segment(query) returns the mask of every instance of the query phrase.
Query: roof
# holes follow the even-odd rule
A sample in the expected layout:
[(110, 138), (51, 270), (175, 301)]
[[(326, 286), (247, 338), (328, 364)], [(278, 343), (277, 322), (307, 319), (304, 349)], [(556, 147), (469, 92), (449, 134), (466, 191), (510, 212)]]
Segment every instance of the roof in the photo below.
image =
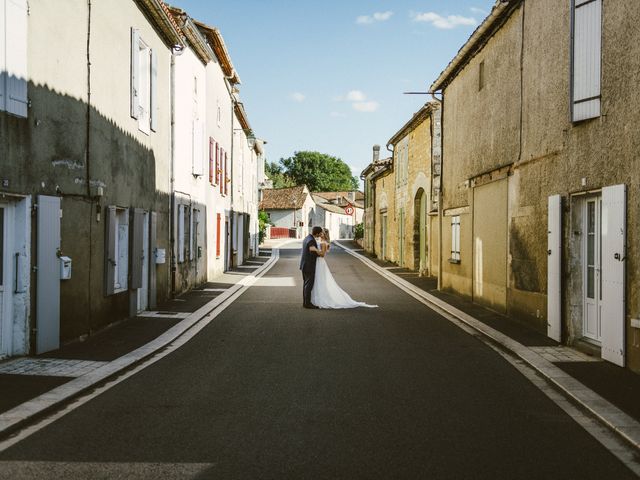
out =
[(176, 23), (180, 28), (186, 39), (190, 47), (195, 53), (204, 65), (214, 60), (214, 52), (203, 35), (192, 20), (185, 11), (179, 8), (167, 5), (167, 7)]
[(234, 106), (234, 110), (237, 117), (243, 130), (247, 133), (251, 133), (251, 127), (249, 123), (245, 108), (242, 102), (236, 102)]
[(496, 0), (491, 12), (472, 34), (465, 44), (461, 48), (445, 69), (433, 83), (430, 89), (432, 91), (436, 91), (444, 89), (485, 45), (488, 41), (502, 26), (515, 10), (524, 0)]
[(373, 179), (379, 176), (388, 171), (391, 171), (393, 167), (393, 161), (392, 157), (388, 157), (388, 158), (376, 160), (376, 161), (369, 164), (362, 172), (360, 177), (364, 179), (371, 171), (370, 179)]
[[(351, 192), (343, 191), (337, 192), (314, 192), (314, 194), (323, 198), (330, 201), (338, 198), (343, 197), (348, 199)], [(355, 201), (364, 200), (364, 193), (360, 191), (356, 191)]]
[(153, 23), (166, 45), (171, 48), (177, 45), (184, 46), (184, 40), (180, 28), (168, 8), (162, 0), (135, 0), (138, 5)]
[(309, 193), (306, 185), (299, 185), (299, 186), (277, 189), (262, 189), (263, 198), (259, 206), (259, 210), (280, 210), (297, 209), (301, 208), (306, 200)]
[(387, 143), (387, 145), (394, 145), (408, 134), (413, 129), (431, 115), (432, 110), (433, 111), (440, 107), (437, 102), (427, 102), (421, 109), (417, 111), (407, 123), (399, 130), (394, 135)]
[(206, 38), (214, 52), (224, 73), (229, 79), (232, 84), (240, 84), (241, 82), (240, 78), (233, 65), (232, 61), (221, 33), (216, 27), (212, 27), (201, 22), (194, 20), (195, 25), (197, 26)]
[(316, 205), (321, 208), (332, 213), (350, 216), (346, 214), (344, 208), (330, 203), (319, 203)]

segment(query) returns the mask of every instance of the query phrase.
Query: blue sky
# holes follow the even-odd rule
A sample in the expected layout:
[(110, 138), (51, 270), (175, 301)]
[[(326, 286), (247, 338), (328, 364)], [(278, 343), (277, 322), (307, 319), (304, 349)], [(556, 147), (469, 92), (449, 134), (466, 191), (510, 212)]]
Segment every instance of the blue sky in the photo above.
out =
[(271, 162), (291, 155), (297, 150), (315, 150), (341, 157), (357, 175), (371, 161), (371, 146), (379, 143), (385, 156), (385, 143), (428, 100), (427, 96), (403, 95), (403, 91), (425, 91), (447, 64), (490, 10), (494, 0), (287, 0), (172, 0), (172, 4), (186, 10), (192, 17), (219, 28), (225, 39), (233, 61), (242, 81), (241, 96), (256, 136), (267, 140), (267, 157)]

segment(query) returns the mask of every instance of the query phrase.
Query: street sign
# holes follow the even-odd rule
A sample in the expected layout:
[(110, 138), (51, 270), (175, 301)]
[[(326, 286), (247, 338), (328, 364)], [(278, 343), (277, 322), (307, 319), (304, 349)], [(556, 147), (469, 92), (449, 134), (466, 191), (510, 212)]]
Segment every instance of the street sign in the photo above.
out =
[(353, 206), (349, 205), (344, 208), (345, 214), (349, 215), (353, 215), (354, 211), (354, 210)]

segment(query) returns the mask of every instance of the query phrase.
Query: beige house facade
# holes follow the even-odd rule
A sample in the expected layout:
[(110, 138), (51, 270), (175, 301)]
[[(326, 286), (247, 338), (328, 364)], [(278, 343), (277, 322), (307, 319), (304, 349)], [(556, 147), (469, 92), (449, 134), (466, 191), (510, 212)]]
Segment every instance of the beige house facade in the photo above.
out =
[(607, 1), (514, 0), (499, 3), (431, 87), (443, 95), (442, 254), (440, 282), (442, 289), (452, 291), (527, 324), (561, 342), (582, 347), (615, 364), (640, 372), (640, 253), (638, 244), (640, 209), (638, 182), (640, 135), (636, 127), (638, 102), (635, 90), (640, 81), (640, 29), (640, 4), (633, 0)]

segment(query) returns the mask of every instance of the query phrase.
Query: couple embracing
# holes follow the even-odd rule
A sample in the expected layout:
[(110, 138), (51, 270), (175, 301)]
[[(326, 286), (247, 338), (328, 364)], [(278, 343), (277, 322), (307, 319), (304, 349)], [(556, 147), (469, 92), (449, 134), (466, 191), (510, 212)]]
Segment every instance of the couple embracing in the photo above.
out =
[(364, 307), (374, 308), (378, 306), (355, 301), (343, 290), (336, 283), (329, 269), (325, 258), (330, 248), (330, 239), (328, 230), (315, 225), (310, 234), (303, 241), (300, 265), (303, 277), (303, 308), (315, 309), (322, 308), (332, 309)]

